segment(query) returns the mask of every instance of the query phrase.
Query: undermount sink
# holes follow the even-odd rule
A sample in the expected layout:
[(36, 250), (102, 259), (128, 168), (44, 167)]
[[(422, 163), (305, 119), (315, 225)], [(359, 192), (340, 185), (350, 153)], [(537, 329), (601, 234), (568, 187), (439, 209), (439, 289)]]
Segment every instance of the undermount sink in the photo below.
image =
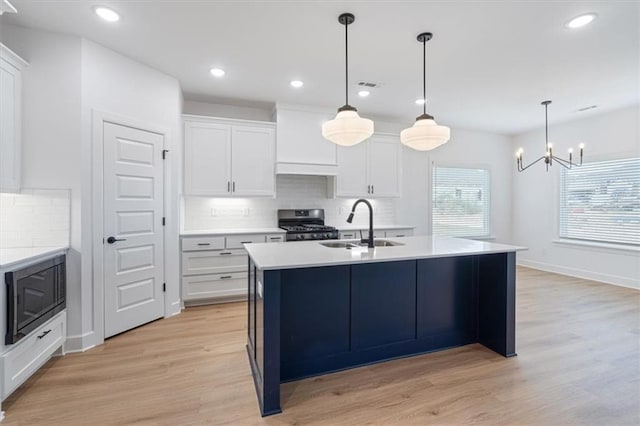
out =
[[(331, 248), (341, 248), (350, 249), (354, 248), (367, 247), (367, 243), (353, 242), (339, 242), (334, 241), (330, 242), (321, 242), (320, 244), (326, 247)], [(374, 247), (385, 247), (400, 246), (405, 244), (387, 240), (374, 239)]]

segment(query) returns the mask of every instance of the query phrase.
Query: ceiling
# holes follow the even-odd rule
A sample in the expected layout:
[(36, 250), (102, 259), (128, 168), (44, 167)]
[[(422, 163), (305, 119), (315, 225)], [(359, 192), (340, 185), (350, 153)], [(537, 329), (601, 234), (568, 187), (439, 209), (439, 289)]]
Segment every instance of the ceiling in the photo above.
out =
[[(640, 2), (632, 1), (343, 1), (190, 1), (108, 0), (44, 1), (12, 0), (19, 14), (1, 16), (0, 22), (39, 28), (86, 37), (178, 79), (187, 99), (266, 107), (278, 102), (333, 107), (344, 105), (344, 28), (336, 21), (340, 12), (354, 12), (356, 20), (349, 28), (350, 52), (350, 103), (357, 107), (362, 116), (372, 115), (410, 123), (422, 110), (413, 102), (421, 96), (422, 46), (415, 40), (418, 33), (430, 30), (435, 36), (427, 45), (428, 69), (428, 110), (441, 125), (514, 134), (544, 126), (544, 111), (539, 102), (552, 98), (549, 114), (550, 123), (580, 118), (639, 103), (640, 25)], [(563, 26), (569, 19), (586, 12), (596, 12), (599, 18), (586, 27), (572, 31)], [(121, 14), (121, 21), (112, 24), (103, 21), (93, 13), (92, 6), (109, 6)], [(364, 99), (355, 96), (359, 79), (383, 84)], [(227, 70), (224, 78), (216, 79), (207, 72), (214, 65)], [(288, 84), (291, 79), (304, 80), (304, 87), (296, 90)], [(592, 104), (599, 107), (582, 113), (575, 111)]]

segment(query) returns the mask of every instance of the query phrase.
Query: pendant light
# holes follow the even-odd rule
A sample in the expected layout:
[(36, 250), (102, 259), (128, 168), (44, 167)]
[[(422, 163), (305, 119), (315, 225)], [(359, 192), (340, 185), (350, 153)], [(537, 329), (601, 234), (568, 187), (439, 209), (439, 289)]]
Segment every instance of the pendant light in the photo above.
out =
[(345, 105), (339, 108), (335, 119), (325, 122), (322, 126), (322, 133), (323, 137), (337, 145), (346, 146), (351, 146), (359, 143), (370, 137), (374, 131), (374, 125), (372, 120), (366, 119), (359, 116), (355, 107), (349, 105), (348, 100), (348, 26), (355, 21), (354, 15), (350, 13), (342, 13), (338, 19), (339, 23), (345, 26), (345, 94), (346, 100)]
[(450, 130), (448, 127), (439, 125), (435, 122), (434, 117), (426, 113), (426, 42), (432, 39), (433, 34), (429, 32), (418, 34), (417, 40), (423, 44), (423, 114), (417, 117), (413, 126), (402, 131), (401, 134), (401, 143), (418, 151), (429, 151), (447, 142), (450, 137)]
[(546, 166), (546, 171), (548, 171), (550, 166), (552, 166), (554, 160), (559, 164), (565, 168), (570, 169), (574, 166), (581, 166), (583, 161), (584, 144), (579, 144), (579, 163), (573, 163), (573, 150), (569, 148), (568, 155), (569, 159), (568, 160), (558, 157), (553, 154), (552, 144), (549, 143), (548, 134), (548, 105), (552, 103), (552, 100), (547, 100), (540, 103), (545, 107), (545, 154), (529, 164), (523, 167), (523, 148), (519, 149), (516, 154), (517, 169), (520, 173), (543, 159)]

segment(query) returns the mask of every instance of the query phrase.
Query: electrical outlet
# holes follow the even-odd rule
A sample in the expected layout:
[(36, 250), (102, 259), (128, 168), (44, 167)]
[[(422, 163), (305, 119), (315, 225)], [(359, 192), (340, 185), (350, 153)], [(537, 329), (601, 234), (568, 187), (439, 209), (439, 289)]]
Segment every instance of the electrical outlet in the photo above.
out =
[(339, 208), (338, 206), (338, 215), (343, 215), (344, 213), (344, 207), (340, 206)]
[(250, 209), (248, 208), (244, 208), (242, 212), (243, 216), (248, 217), (250, 213)]
[(211, 215), (212, 217), (216, 217), (218, 216), (217, 211), (215, 208), (212, 208), (211, 211)]

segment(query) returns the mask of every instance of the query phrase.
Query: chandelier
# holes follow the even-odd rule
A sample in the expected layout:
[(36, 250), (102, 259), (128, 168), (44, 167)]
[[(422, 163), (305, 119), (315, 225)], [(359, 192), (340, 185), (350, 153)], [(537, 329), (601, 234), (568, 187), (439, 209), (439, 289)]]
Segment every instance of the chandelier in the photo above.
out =
[(566, 168), (570, 169), (574, 166), (582, 166), (584, 145), (582, 142), (579, 146), (579, 163), (573, 163), (573, 150), (571, 147), (568, 152), (568, 160), (558, 157), (553, 154), (552, 144), (548, 141), (548, 105), (552, 103), (549, 99), (541, 103), (545, 108), (545, 147), (546, 151), (544, 155), (527, 165), (523, 167), (523, 150), (521, 147), (516, 153), (517, 170), (521, 172), (527, 169), (533, 165), (543, 160), (546, 166), (546, 171), (548, 171), (550, 166), (552, 166), (554, 161)]

